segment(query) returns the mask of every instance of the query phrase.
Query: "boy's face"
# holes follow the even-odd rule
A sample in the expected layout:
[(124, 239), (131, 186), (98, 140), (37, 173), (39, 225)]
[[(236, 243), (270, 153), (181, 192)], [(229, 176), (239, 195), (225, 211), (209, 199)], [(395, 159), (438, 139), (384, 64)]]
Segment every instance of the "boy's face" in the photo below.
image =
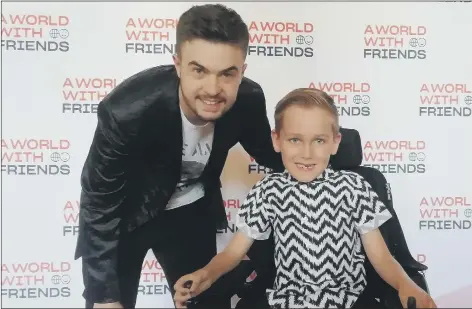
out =
[(242, 80), (244, 72), (246, 68), (244, 52), (238, 46), (227, 44), (209, 42), (201, 39), (196, 39), (184, 42), (181, 46), (179, 55), (174, 57), (174, 62), (181, 84), (180, 103), (184, 112), (191, 121), (197, 124), (213, 121), (219, 118), (232, 107), (235, 102), (240, 84)]
[(336, 154), (342, 135), (333, 133), (334, 117), (326, 110), (316, 107), (305, 107), (293, 105), (285, 109), (282, 119), (279, 133), (273, 132), (272, 137), (275, 151), (280, 152), (285, 167), (291, 175), (299, 181), (304, 182), (310, 182), (320, 175), (326, 168), (329, 164), (330, 156)]

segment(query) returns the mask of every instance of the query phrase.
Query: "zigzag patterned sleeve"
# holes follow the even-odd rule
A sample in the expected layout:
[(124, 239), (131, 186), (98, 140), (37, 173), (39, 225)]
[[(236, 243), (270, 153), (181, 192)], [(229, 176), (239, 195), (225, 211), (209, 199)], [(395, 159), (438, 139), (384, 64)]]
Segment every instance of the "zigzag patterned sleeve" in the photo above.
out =
[(239, 209), (236, 221), (236, 225), (239, 231), (242, 232), (249, 237), (256, 240), (267, 240), (271, 232), (271, 221), (272, 213), (269, 208), (270, 206), (264, 194), (266, 181), (263, 179), (256, 183), (247, 196), (245, 200)]
[(379, 227), (389, 219), (392, 217), (391, 213), (380, 199), (369, 183), (362, 177), (358, 177), (358, 181), (359, 189), (356, 194), (357, 200), (354, 218), (359, 233), (365, 234)]

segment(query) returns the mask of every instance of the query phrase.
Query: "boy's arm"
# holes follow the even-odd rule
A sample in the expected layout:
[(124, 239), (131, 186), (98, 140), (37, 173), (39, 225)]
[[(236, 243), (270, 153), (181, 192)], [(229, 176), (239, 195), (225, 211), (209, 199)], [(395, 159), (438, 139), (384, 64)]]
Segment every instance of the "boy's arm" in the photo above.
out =
[(366, 254), (372, 265), (381, 278), (397, 291), (398, 291), (401, 302), (404, 308), (407, 308), (408, 297), (415, 297), (417, 306), (419, 308), (437, 308), (434, 300), (411, 279), (398, 262), (394, 259), (384, 241), (384, 240), (378, 228), (362, 235), (361, 237)]
[[(191, 298), (200, 294), (212, 286), (212, 284), (222, 276), (236, 267), (245, 256), (252, 244), (254, 240), (243, 233), (238, 231), (235, 234), (230, 242), (223, 251), (219, 253), (204, 267), (190, 274), (181, 277), (174, 286), (175, 291), (174, 300), (177, 308), (186, 308), (186, 302)], [(187, 282), (191, 282), (190, 287), (186, 285)]]
[(406, 273), (398, 262), (392, 256), (381, 234), (379, 229), (376, 229), (361, 235), (362, 242), (368, 259), (381, 278), (392, 287), (398, 291), (402, 285), (414, 283)]
[[(236, 267), (245, 256), (253, 242), (253, 239), (238, 231), (223, 251), (219, 253), (204, 267), (190, 274), (181, 277), (176, 283), (174, 287), (176, 292), (174, 298), (175, 301), (178, 308), (185, 308), (185, 302), (192, 297), (200, 294), (206, 290), (216, 281), (222, 276)], [(190, 281), (193, 283), (189, 287), (185, 284)]]
[[(236, 225), (238, 229), (230, 242), (222, 252), (218, 254), (204, 267), (188, 275), (181, 277), (176, 283), (174, 287), (176, 292), (174, 298), (178, 308), (184, 307), (185, 301), (194, 296), (198, 295), (207, 289), (217, 280), (223, 275), (235, 268), (245, 256), (252, 244), (254, 240), (267, 239), (271, 231), (271, 226), (270, 221), (273, 215), (269, 207), (264, 193), (265, 189), (266, 180), (264, 179), (255, 184), (248, 194), (244, 202), (239, 209), (238, 212)], [(185, 283), (188, 281), (192, 281), (190, 291)]]
[(354, 216), (355, 222), (363, 244), (367, 257), (380, 276), (389, 284), (394, 288), (398, 290), (401, 281), (407, 281), (403, 270), (398, 274), (400, 265), (394, 260), (378, 228), (385, 222), (391, 218), (391, 214), (370, 185), (362, 176), (356, 177), (356, 183), (359, 189), (356, 195), (356, 202)]
[(367, 181), (360, 177), (357, 183), (360, 190), (356, 197), (356, 205), (354, 217), (367, 257), (376, 271), (382, 279), (399, 292), (400, 299), (404, 308), (407, 306), (408, 297), (415, 297), (418, 308), (436, 308), (434, 302), (429, 295), (415, 284), (397, 261), (392, 256), (380, 232), (379, 227), (393, 216), (391, 214)]
[(271, 231), (271, 226), (272, 212), (264, 193), (268, 178), (265, 178), (254, 185), (248, 194), (245, 200), (238, 211), (236, 223), (238, 230), (235, 234), (230, 242), (223, 252), (219, 253), (203, 270), (208, 273), (208, 277), (214, 282), (220, 277), (235, 268), (246, 255), (254, 241), (255, 240), (267, 239)]
[(235, 234), (230, 242), (226, 248), (221, 252), (214, 257), (202, 270), (206, 273), (206, 277), (212, 282), (214, 282), (222, 276), (228, 272), (234, 269), (243, 259), (251, 246), (253, 244), (254, 240), (238, 230)]

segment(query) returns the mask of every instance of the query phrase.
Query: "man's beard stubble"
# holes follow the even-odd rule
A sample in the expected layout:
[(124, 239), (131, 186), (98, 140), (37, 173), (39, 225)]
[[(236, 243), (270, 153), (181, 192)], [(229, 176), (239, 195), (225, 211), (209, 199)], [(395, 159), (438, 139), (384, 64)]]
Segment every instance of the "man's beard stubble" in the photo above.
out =
[(190, 115), (191, 116), (187, 115), (185, 116), (193, 118), (200, 120), (201, 121), (203, 121), (199, 115), (195, 107), (190, 104), (188, 99), (185, 95), (183, 91), (181, 85), (179, 88), (179, 104), (185, 115), (189, 112), (192, 114)]
[[(215, 122), (220, 118), (224, 116), (229, 110), (230, 109), (226, 110), (224, 108), (225, 107), (227, 103), (226, 99), (218, 95), (213, 97), (208, 96), (204, 97), (200, 96), (196, 96), (194, 100), (195, 105), (190, 104), (189, 102), (191, 102), (187, 97), (183, 91), (181, 85), (179, 88), (179, 103), (181, 103), (185, 106), (185, 110), (190, 112), (192, 113), (191, 117), (197, 120), (204, 122), (210, 122), (214, 123)], [(199, 100), (204, 104), (202, 100), (208, 99), (211, 100), (216, 99), (224, 102), (219, 104), (223, 104), (223, 109), (222, 113), (216, 118), (204, 118), (198, 113), (197, 104), (197, 100)]]

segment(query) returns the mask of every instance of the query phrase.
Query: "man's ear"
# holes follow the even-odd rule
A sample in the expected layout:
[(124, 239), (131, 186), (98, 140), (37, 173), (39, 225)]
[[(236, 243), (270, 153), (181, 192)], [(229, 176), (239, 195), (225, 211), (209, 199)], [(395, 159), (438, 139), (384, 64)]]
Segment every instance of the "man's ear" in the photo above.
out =
[(178, 54), (174, 54), (173, 57), (174, 66), (175, 66), (178, 77), (180, 78), (181, 74), (180, 69), (181, 71), (181, 64), (180, 59)]
[(241, 84), (246, 70), (247, 68), (247, 64), (245, 63), (242, 68), (242, 70), (240, 80), (240, 84)]
[(274, 130), (272, 130), (271, 133), (272, 140), (273, 146), (275, 151), (279, 153), (281, 151), (280, 148), (280, 135)]

